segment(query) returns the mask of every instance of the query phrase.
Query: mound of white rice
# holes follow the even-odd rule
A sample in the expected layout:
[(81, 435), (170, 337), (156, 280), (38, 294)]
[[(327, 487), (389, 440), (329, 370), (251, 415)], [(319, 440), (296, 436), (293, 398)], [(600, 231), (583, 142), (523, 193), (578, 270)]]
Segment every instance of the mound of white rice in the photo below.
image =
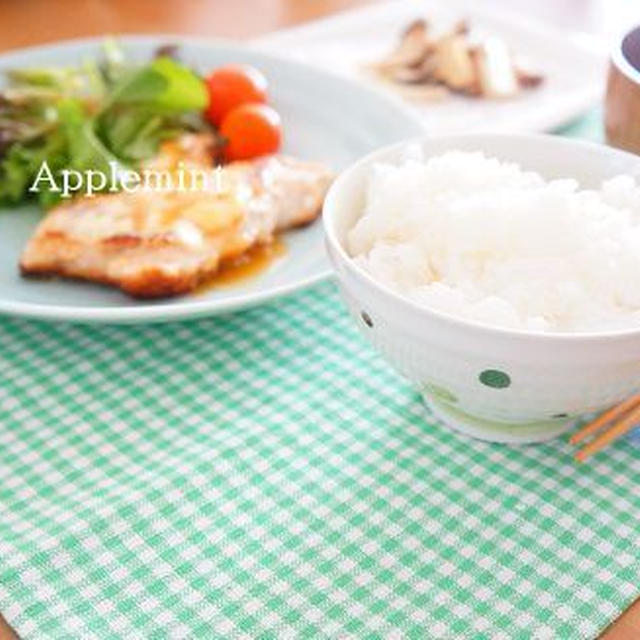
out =
[(480, 153), (452, 151), (424, 162), (415, 149), (401, 165), (377, 164), (370, 174), (363, 214), (348, 235), (348, 250), (357, 262), (376, 279), (423, 306), (486, 324), (538, 331), (585, 331), (640, 327), (640, 188), (631, 176), (620, 176), (602, 183), (600, 190), (581, 190), (574, 179), (545, 181), (539, 174), (522, 170), (518, 165), (489, 158)]

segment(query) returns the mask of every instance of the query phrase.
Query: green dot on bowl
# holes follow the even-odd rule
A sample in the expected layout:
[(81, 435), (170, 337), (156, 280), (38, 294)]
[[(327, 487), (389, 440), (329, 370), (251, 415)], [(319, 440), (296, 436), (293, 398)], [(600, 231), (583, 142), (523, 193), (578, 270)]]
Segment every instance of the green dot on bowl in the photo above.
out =
[(486, 386), (493, 388), (500, 389), (509, 387), (511, 383), (511, 380), (508, 374), (502, 371), (493, 369), (488, 369), (481, 372), (479, 376), (480, 382)]

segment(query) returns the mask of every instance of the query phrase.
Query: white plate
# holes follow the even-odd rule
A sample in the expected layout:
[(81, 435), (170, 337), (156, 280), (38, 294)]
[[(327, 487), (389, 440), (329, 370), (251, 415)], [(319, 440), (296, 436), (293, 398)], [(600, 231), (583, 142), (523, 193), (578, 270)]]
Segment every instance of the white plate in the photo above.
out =
[[(124, 36), (121, 41), (133, 59), (147, 60), (157, 46), (168, 42), (180, 44), (182, 58), (203, 71), (228, 62), (250, 63), (261, 69), (270, 81), (271, 101), (284, 119), (285, 151), (301, 158), (323, 161), (338, 170), (375, 148), (419, 133), (420, 126), (414, 115), (399, 101), (390, 100), (365, 86), (236, 44), (181, 36)], [(216, 314), (251, 306), (315, 283), (331, 274), (325, 254), (321, 224), (284, 234), (285, 256), (259, 275), (243, 282), (197, 294), (153, 302), (135, 301), (116, 290), (89, 283), (55, 280), (30, 280), (21, 278), (17, 269), (19, 253), (42, 213), (35, 207), (0, 210), (0, 313), (70, 321), (125, 323), (160, 321)], [(0, 56), (0, 73), (9, 68), (44, 64), (51, 65), (76, 63), (98, 52), (101, 39), (87, 39), (21, 50)]]
[[(393, 48), (400, 34), (410, 21), (424, 16), (437, 28), (444, 28), (459, 18), (467, 18), (473, 28), (502, 37), (516, 52), (529, 60), (546, 75), (543, 87), (524, 92), (516, 98), (508, 100), (482, 100), (455, 96), (414, 106), (427, 132), (442, 134), (465, 133), (477, 131), (547, 131), (569, 122), (598, 101), (603, 93), (606, 65), (606, 55), (593, 39), (582, 34), (558, 30), (546, 24), (537, 23), (528, 16), (514, 14), (502, 9), (499, 14), (482, 8), (477, 0), (399, 0), (377, 4), (270, 34), (254, 41), (254, 45), (261, 50), (289, 55), (298, 60), (349, 77), (363, 77), (362, 65), (382, 57)], [(379, 88), (386, 86), (374, 80), (369, 80)]]

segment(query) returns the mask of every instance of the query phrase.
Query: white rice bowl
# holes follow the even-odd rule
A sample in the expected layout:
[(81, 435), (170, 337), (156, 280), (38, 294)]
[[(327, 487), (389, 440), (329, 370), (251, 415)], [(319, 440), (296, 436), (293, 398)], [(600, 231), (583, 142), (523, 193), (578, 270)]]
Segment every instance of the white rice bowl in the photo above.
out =
[(599, 190), (583, 190), (574, 179), (545, 181), (538, 173), (522, 170), (518, 165), (486, 157), (480, 152), (452, 151), (424, 161), (417, 146), (408, 151), (406, 159), (398, 165), (377, 163), (369, 176), (363, 213), (348, 234), (348, 251), (355, 261), (375, 279), (422, 306), (484, 324), (540, 332), (580, 332), (635, 328), (640, 326), (640, 187), (632, 177), (624, 175), (603, 182)]

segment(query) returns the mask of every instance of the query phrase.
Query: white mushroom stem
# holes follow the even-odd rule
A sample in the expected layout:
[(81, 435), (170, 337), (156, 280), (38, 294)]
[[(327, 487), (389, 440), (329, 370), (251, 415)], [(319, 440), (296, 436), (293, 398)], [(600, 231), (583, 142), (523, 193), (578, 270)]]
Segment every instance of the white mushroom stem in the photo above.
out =
[(480, 91), (484, 96), (498, 98), (510, 97), (517, 93), (519, 86), (510, 52), (503, 40), (491, 36), (475, 49), (474, 55), (480, 87)]

